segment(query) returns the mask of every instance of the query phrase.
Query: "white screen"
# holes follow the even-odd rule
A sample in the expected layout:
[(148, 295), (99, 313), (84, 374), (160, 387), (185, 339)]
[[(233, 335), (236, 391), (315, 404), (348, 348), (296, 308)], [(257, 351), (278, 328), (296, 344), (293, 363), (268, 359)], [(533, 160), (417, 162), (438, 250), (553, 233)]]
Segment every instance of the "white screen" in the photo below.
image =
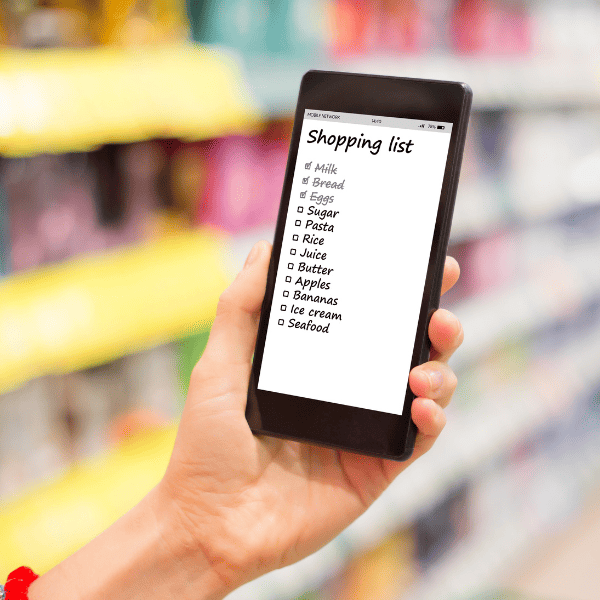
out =
[(305, 110), (267, 333), (258, 389), (401, 415), (451, 133), (451, 124), (355, 114)]

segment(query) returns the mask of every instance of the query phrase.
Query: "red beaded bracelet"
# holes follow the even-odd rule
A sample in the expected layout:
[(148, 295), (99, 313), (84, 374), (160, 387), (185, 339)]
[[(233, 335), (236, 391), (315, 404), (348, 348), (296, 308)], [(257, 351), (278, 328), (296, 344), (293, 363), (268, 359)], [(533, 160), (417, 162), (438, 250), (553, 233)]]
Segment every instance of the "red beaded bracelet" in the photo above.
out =
[(30, 586), (39, 576), (33, 572), (29, 567), (22, 566), (10, 573), (6, 583), (3, 588), (0, 585), (0, 600), (28, 600), (28, 591)]

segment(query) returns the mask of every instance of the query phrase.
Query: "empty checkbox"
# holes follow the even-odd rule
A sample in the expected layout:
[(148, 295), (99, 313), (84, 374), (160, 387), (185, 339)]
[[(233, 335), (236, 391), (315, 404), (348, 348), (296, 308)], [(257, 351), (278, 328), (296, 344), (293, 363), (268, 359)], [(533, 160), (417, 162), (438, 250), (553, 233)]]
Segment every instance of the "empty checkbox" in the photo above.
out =
[(284, 324), (284, 319), (279, 319), (278, 321), (278, 325), (283, 326)]
[(294, 263), (288, 263), (288, 268), (289, 270), (293, 270), (294, 266)]
[(301, 220), (296, 220), (295, 222), (295, 226), (300, 226), (301, 224)]
[(303, 208), (304, 207), (300, 206), (297, 208), (297, 212), (299, 213), (303, 213)]
[(285, 297), (289, 297), (289, 291), (285, 290), (284, 292), (283, 290), (283, 296)]
[(294, 248), (290, 249), (290, 253), (291, 255), (295, 255), (296, 254), (296, 250), (297, 249)]
[(286, 276), (285, 279), (286, 282), (289, 283), (290, 283), (292, 279), (291, 280), (291, 276)]
[(283, 304), (282, 304), (280, 308), (282, 312), (283, 311), (286, 311), (287, 309), (287, 305)]
[(299, 236), (296, 234), (295, 233), (292, 237), (293, 241), (297, 241), (299, 240)]

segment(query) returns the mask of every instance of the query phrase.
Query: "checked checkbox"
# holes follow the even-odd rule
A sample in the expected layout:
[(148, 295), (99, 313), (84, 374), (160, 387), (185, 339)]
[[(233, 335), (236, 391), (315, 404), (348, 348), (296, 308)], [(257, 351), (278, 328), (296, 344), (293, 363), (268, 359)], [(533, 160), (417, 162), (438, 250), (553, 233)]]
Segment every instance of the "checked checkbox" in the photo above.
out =
[(307, 178), (303, 178), (302, 181), (303, 184), (308, 184), (309, 182), (309, 177), (305, 177)]

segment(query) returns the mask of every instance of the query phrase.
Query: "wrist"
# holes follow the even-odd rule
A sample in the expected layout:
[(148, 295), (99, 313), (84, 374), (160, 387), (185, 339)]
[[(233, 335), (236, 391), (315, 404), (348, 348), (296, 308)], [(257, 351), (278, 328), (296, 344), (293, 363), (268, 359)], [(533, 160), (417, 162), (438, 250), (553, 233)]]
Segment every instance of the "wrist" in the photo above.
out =
[(99, 600), (107, 598), (114, 600), (220, 600), (230, 591), (204, 558), (183, 534), (174, 513), (157, 486), (142, 501), (91, 542), (34, 582), (29, 589), (29, 600), (50, 600), (59, 597), (65, 600)]
[(162, 512), (169, 514), (170, 521), (176, 524), (170, 526), (171, 531), (178, 531), (173, 537), (192, 554), (200, 555), (222, 584), (225, 594), (271, 570), (281, 567), (281, 560), (270, 551), (271, 543), (271, 535), (257, 521), (253, 527), (248, 528), (248, 507), (241, 506), (239, 498), (233, 500), (225, 494), (202, 494), (195, 490), (187, 490), (178, 485), (173, 486), (173, 474), (167, 471), (165, 478), (155, 490), (159, 503), (170, 507)]

